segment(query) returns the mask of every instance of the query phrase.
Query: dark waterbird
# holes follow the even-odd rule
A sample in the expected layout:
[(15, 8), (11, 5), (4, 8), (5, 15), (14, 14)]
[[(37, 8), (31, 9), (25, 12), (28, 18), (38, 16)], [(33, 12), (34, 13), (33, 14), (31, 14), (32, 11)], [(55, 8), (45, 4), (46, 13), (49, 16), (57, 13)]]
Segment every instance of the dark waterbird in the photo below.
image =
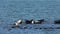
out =
[(22, 20), (17, 20), (19, 21), (15, 22), (11, 28), (19, 28), (20, 26), (18, 25), (22, 24)]
[(55, 19), (54, 24), (60, 24), (60, 20), (56, 20)]
[(32, 24), (33, 19), (31, 20), (25, 20), (25, 23), (28, 24)]
[(43, 21), (44, 23), (44, 19), (40, 19), (42, 20), (38, 20), (34, 21), (34, 24), (42, 24)]
[(40, 24), (45, 21), (44, 20), (44, 19), (39, 20), (35, 20), (31, 19), (32, 20), (25, 20), (25, 23), (28, 24)]

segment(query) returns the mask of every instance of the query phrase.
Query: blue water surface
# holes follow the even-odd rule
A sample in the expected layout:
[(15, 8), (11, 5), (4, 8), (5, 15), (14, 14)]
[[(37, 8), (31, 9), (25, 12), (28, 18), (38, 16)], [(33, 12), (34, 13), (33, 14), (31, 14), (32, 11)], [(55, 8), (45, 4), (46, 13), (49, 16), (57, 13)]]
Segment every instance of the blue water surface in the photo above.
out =
[[(8, 31), (8, 30), (11, 25), (8, 24), (12, 24), (15, 23), (16, 20), (21, 19), (23, 20), (28, 19), (32, 19), (36, 20), (41, 19), (45, 19), (47, 21), (44, 23), (47, 23), (44, 25), (42, 26), (50, 26), (52, 24), (54, 23), (54, 20), (59, 19), (60, 19), (60, 1), (58, 0), (0, 0), (0, 34), (60, 34), (60, 29), (47, 30), (43, 29), (42, 30), (36, 29), (38, 30), (34, 29), (22, 29), (16, 28), (18, 29), (13, 29), (10, 31)], [(47, 24), (50, 24), (50, 25), (45, 25)], [(55, 24), (54, 28), (56, 26)], [(57, 26), (59, 26), (58, 24)], [(38, 27), (37, 25), (36, 27)]]

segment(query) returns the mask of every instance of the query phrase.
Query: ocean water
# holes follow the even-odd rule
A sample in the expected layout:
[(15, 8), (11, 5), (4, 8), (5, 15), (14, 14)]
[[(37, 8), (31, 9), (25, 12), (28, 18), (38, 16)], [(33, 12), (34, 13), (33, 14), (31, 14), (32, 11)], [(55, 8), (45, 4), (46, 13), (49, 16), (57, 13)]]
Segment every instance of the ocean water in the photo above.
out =
[[(13, 29), (10, 31), (7, 30), (10, 28), (6, 28), (12, 26), (10, 24), (16, 23), (14, 22), (17, 21), (19, 19), (25, 20), (26, 19), (32, 19), (36, 20), (41, 19), (45, 19), (46, 23), (45, 21), (45, 25), (42, 26), (48, 26), (48, 27), (55, 22), (54, 21), (54, 20), (59, 19), (60, 19), (60, 1), (58, 0), (0, 0), (0, 34), (60, 34), (59, 30), (60, 32), (60, 29), (47, 30), (43, 29), (42, 30), (36, 29), (38, 30), (34, 29)], [(59, 26), (60, 26), (60, 25), (56, 25), (53, 27)], [(38, 27), (37, 25), (36, 27)], [(48, 24), (50, 25), (47, 25)]]

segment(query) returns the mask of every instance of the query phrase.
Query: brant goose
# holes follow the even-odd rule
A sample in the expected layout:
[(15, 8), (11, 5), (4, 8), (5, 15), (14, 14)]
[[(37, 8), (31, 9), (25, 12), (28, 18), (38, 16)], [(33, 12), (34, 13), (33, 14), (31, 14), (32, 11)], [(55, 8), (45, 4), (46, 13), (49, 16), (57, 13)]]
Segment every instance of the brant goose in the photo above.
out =
[(11, 28), (18, 28), (19, 26), (22, 22), (22, 20), (18, 20), (15, 24), (12, 25), (15, 25)]
[(25, 23), (28, 24), (32, 24), (33, 19), (31, 20), (25, 20)]
[(55, 19), (54, 24), (60, 24), (60, 20), (56, 20)]
[(43, 21), (44, 23), (44, 19), (42, 19), (40, 20), (32, 21), (33, 24), (34, 21), (34, 24), (42, 24)]
[(28, 24), (40, 24), (45, 21), (44, 20), (44, 19), (39, 20), (35, 20), (31, 19), (33, 20), (26, 20), (25, 23)]

